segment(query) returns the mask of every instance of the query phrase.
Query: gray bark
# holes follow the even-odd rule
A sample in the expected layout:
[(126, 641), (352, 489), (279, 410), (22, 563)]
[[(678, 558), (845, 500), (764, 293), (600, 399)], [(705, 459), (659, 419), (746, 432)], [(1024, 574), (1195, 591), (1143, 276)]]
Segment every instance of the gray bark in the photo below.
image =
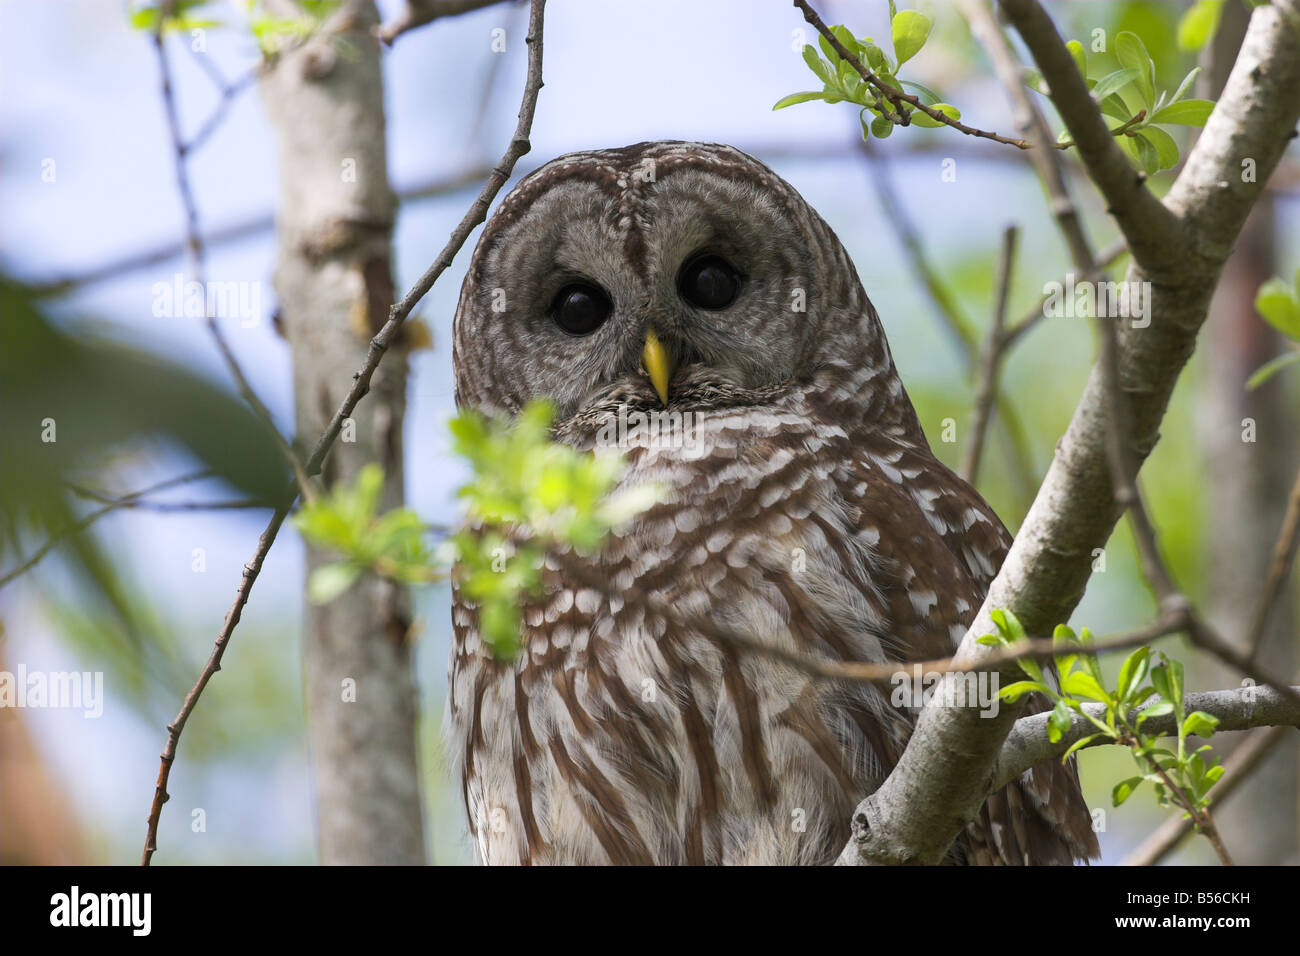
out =
[[(280, 164), (279, 259), (275, 277), (282, 331), (293, 351), (296, 433), (307, 442), (322, 434), (365, 358), (369, 339), (386, 322), (393, 299), (391, 248), (395, 203), (387, 178), (386, 134), (379, 46), (372, 32), (379, 18), (372, 2), (351, 2), (335, 15), (318, 36), (279, 57), (262, 81), (262, 94), (277, 137)], [(412, 669), (408, 600), (401, 588), (368, 575), (330, 605), (305, 607), (303, 649), (319, 858), (324, 864), (418, 864), (425, 858), (416, 740), (417, 698)], [(400, 505), (403, 499), (402, 425), (405, 406), (406, 356), (396, 347), (373, 377), (371, 398), (356, 410), (354, 441), (346, 432), (324, 463), (325, 484), (351, 480), (368, 461), (383, 464), (386, 477), (382, 508)], [(307, 573), (331, 558), (308, 549)], [(272, 0), (267, 7), (284, 15), (295, 11), (289, 0)]]

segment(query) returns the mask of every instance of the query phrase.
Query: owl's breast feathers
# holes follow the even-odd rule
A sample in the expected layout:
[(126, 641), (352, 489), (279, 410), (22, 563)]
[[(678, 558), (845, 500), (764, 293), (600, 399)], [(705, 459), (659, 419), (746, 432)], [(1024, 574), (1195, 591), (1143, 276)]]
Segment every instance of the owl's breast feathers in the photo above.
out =
[[(796, 397), (764, 408), (716, 409), (676, 421), (677, 430), (620, 434), (629, 466), (625, 483), (654, 482), (666, 490), (660, 502), (613, 536), (594, 559), (556, 553), (547, 558), (547, 594), (525, 609), (524, 651), (513, 663), (492, 660), (477, 634), (475, 609), (456, 595), (448, 709), (452, 758), (459, 764), (472, 830), (487, 863), (828, 863), (847, 841), (852, 811), (886, 776), (905, 746), (919, 702), (871, 685), (816, 681), (771, 658), (724, 645), (688, 625), (696, 615), (783, 649), (844, 661), (918, 661), (948, 656), (974, 616), (1011, 542), (1007, 531), (981, 497), (919, 445), (866, 427), (849, 432)], [(1039, 767), (991, 798), (954, 847), (950, 859), (970, 863), (1066, 863), (1098, 852), (1073, 765)]]

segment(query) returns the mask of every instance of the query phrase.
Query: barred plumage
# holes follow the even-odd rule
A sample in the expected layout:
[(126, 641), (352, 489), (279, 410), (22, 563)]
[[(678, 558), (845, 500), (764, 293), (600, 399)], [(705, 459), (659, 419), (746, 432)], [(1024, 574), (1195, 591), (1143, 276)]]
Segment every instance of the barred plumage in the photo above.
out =
[[(454, 342), (458, 402), (508, 415), (537, 395), (556, 401), (558, 439), (588, 449), (615, 433), (628, 464), (624, 483), (656, 482), (668, 493), (573, 572), (574, 555), (548, 556), (545, 598), (525, 608), (524, 652), (512, 663), (493, 661), (476, 632), (475, 609), (456, 592), (446, 728), (475, 840), (488, 863), (828, 863), (846, 842), (852, 808), (887, 775), (907, 741), (915, 711), (892, 704), (886, 689), (813, 680), (768, 657), (743, 653), (679, 625), (698, 614), (782, 648), (841, 660), (910, 661), (946, 656), (975, 613), (1011, 539), (981, 496), (933, 457), (890, 357), (880, 323), (837, 237), (791, 187), (760, 163), (730, 147), (688, 143), (656, 143), (564, 156), (527, 177), (505, 200), (480, 239), (457, 311)], [(1039, 767), (990, 800), (950, 853), (954, 863), (1066, 863), (1098, 852), (1073, 768)], [(723, 309), (697, 308), (682, 299), (681, 269), (704, 252), (725, 259), (741, 276), (735, 301)], [(577, 280), (598, 286), (612, 304), (608, 320), (585, 338), (562, 333), (547, 312), (557, 289)], [(668, 424), (645, 424), (666, 409), (639, 366), (648, 330), (666, 340), (678, 367), (667, 392)], [(633, 594), (649, 595), (675, 609), (675, 625)]]

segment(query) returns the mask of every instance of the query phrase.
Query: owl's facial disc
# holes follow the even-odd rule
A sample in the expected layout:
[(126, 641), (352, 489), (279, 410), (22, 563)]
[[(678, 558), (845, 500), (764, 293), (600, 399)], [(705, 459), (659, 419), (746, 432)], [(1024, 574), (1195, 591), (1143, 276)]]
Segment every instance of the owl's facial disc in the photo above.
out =
[(857, 356), (880, 340), (877, 326), (851, 265), (829, 230), (791, 187), (760, 164), (729, 147), (661, 142), (562, 157), (526, 178), (503, 203), (483, 234), (456, 316), (455, 337), (458, 400), (483, 409), (512, 415), (532, 399), (550, 399), (560, 420), (596, 421), (624, 406), (688, 411), (771, 403), (831, 368), (854, 368)]

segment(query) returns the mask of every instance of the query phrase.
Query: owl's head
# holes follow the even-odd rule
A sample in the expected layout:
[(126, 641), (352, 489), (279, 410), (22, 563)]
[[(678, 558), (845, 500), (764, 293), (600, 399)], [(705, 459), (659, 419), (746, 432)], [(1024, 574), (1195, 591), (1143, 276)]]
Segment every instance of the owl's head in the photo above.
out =
[(477, 246), (454, 321), (454, 358), (457, 402), (492, 413), (513, 414), (532, 398), (551, 398), (561, 421), (622, 403), (647, 407), (693, 408), (765, 404), (794, 388), (837, 390), (839, 400), (862, 398), (863, 413), (908, 400), (898, 383), (879, 322), (845, 251), (829, 227), (792, 187), (760, 162), (732, 147), (701, 143), (659, 142), (563, 155), (519, 182), (490, 220)]

